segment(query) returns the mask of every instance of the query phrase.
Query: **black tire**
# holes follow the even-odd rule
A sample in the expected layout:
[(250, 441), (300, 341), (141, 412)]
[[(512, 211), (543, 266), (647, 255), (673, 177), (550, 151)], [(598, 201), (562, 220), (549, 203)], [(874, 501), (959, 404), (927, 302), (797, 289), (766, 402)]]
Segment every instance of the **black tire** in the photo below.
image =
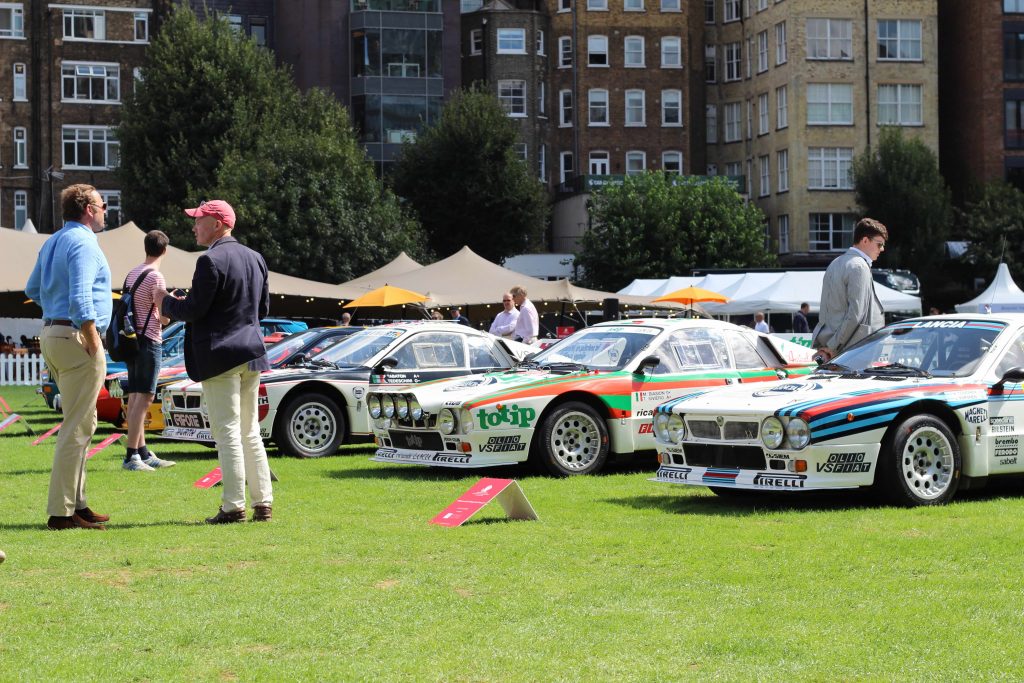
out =
[(552, 475), (565, 476), (596, 473), (604, 467), (609, 454), (609, 438), (605, 421), (592, 407), (580, 402), (568, 402), (555, 407), (545, 416), (534, 437), (533, 450), (535, 456)]
[(280, 450), (289, 455), (305, 458), (323, 457), (335, 453), (344, 439), (346, 429), (345, 412), (332, 397), (318, 393), (305, 393), (292, 397), (279, 412), (275, 425), (274, 438)]
[(875, 484), (878, 491), (887, 502), (903, 506), (925, 506), (946, 504), (955, 495), (960, 483), (962, 460), (958, 443), (946, 423), (932, 415), (922, 414), (909, 417), (893, 429), (883, 441), (876, 468)]

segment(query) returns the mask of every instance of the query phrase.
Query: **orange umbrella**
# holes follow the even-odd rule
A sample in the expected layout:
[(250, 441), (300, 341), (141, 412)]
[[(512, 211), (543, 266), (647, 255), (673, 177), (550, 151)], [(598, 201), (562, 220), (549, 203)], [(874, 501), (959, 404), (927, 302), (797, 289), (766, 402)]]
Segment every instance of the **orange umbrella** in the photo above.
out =
[(675, 302), (691, 306), (695, 303), (702, 302), (711, 302), (724, 303), (729, 301), (729, 298), (716, 292), (697, 287), (689, 286), (687, 287), (665, 295), (652, 300), (652, 303), (657, 302)]
[(343, 306), (345, 308), (368, 307), (385, 307), (403, 304), (419, 303), (428, 300), (429, 297), (416, 292), (388, 285), (385, 285), (356, 298)]

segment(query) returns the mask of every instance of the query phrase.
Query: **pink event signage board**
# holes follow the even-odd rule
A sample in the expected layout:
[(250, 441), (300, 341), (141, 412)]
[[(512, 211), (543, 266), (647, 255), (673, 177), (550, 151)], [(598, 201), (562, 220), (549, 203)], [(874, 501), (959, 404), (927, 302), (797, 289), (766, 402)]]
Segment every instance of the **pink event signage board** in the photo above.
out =
[(504, 510), (509, 519), (522, 520), (535, 520), (539, 519), (518, 483), (511, 479), (482, 478), (468, 490), (431, 520), (431, 524), (449, 527), (458, 527), (468, 520), (488, 503), (493, 500), (497, 500)]

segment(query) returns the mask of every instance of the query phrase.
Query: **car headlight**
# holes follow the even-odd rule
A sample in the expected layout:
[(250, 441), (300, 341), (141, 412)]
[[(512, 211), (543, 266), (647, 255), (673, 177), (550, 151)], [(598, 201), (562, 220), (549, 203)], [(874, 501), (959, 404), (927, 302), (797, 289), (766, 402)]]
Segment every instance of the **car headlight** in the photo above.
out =
[(381, 399), (383, 413), (388, 418), (395, 416), (395, 403), (393, 397), (389, 395), (384, 395)]
[(462, 408), (460, 412), (460, 423), (461, 433), (468, 434), (473, 430), (474, 426), (471, 413), (468, 409)]
[(667, 432), (668, 440), (674, 444), (679, 444), (685, 437), (686, 433), (686, 429), (684, 421), (681, 415), (673, 413), (670, 414), (665, 428)]
[(451, 409), (445, 408), (438, 414), (437, 427), (443, 434), (448, 435), (454, 433), (457, 426), (457, 420), (455, 414)]
[(808, 424), (802, 419), (798, 418), (792, 418), (789, 422), (786, 428), (787, 437), (791, 448), (798, 450), (802, 449), (808, 445), (810, 438), (810, 432)]
[(762, 422), (760, 430), (761, 436), (761, 440), (765, 447), (775, 450), (781, 447), (785, 436), (785, 429), (781, 421), (776, 417), (772, 416), (767, 418)]
[(403, 394), (395, 397), (396, 412), (399, 418), (403, 420), (407, 418), (409, 413), (409, 405), (408, 400)]
[(653, 419), (653, 426), (655, 433), (657, 439), (666, 443), (670, 442), (668, 430), (668, 426), (670, 414), (666, 413), (656, 413)]
[(423, 415), (423, 409), (417, 400), (414, 396), (409, 398), (408, 407), (409, 413), (414, 421), (418, 421), (422, 419)]
[(367, 400), (367, 406), (370, 416), (375, 419), (379, 418), (382, 413), (381, 399), (380, 399), (379, 395), (371, 394)]

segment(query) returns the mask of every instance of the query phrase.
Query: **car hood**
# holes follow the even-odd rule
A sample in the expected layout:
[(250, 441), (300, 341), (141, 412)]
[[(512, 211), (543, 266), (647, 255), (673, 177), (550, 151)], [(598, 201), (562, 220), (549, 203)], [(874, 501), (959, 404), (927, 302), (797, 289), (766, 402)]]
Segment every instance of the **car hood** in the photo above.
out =
[(608, 382), (622, 381), (630, 373), (614, 372), (585, 371), (570, 373), (556, 373), (541, 369), (499, 372), (476, 376), (456, 378), (422, 384), (412, 390), (420, 404), (428, 411), (433, 411), (441, 407), (468, 404), (476, 405), (540, 395), (553, 395), (574, 389), (584, 382), (590, 392), (603, 393), (600, 386)]
[[(370, 373), (369, 369), (365, 367), (339, 368), (288, 367), (268, 370), (261, 373), (260, 380), (261, 384), (272, 384), (282, 382), (296, 382), (314, 380), (368, 381)], [(183, 391), (202, 392), (202, 383), (187, 379), (168, 385), (167, 390), (172, 391)]]

